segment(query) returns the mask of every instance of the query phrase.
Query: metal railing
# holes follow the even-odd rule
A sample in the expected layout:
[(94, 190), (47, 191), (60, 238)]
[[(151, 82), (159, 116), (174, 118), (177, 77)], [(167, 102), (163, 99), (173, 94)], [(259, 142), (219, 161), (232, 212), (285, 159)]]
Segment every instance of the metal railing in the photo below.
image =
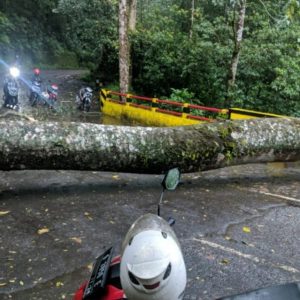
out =
[(229, 117), (229, 111), (226, 109), (222, 109), (186, 103), (177, 102), (172, 100), (164, 100), (156, 98), (152, 98), (141, 96), (134, 95), (130, 94), (125, 94), (110, 90), (106, 90), (106, 100), (111, 101), (117, 103), (121, 105), (127, 105), (138, 108), (143, 109), (154, 111), (160, 113), (191, 119), (208, 122), (212, 122), (217, 120), (220, 114), (222, 119)]

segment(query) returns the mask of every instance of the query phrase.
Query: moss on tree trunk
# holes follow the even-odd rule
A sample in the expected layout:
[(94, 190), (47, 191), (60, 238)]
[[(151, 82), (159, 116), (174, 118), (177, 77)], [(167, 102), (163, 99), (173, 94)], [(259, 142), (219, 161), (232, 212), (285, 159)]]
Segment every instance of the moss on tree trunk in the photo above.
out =
[(193, 126), (163, 128), (110, 126), (85, 123), (71, 123), (16, 121), (0, 120), (0, 169), (5, 170), (32, 169), (58, 169), (81, 170), (95, 170), (144, 173), (161, 173), (170, 167), (177, 166), (184, 172), (192, 172), (218, 168), (231, 165), (260, 162), (277, 161), (288, 161), (300, 159), (300, 119), (254, 119), (239, 121), (228, 121), (217, 123), (201, 124)]

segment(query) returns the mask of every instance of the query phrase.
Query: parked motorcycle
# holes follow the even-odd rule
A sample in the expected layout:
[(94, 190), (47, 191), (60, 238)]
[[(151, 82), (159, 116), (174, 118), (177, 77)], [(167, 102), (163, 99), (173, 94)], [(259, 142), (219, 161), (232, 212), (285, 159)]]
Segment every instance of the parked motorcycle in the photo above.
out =
[(58, 96), (58, 87), (57, 85), (52, 83), (47, 86), (46, 91), (42, 93), (43, 98), (44, 102), (43, 103), (50, 108), (52, 108), (57, 104)]
[[(167, 222), (159, 216), (161, 208), (164, 190), (174, 190), (179, 182), (180, 174), (178, 169), (172, 169), (166, 175), (162, 183), (163, 187), (163, 191), (158, 206), (157, 215), (151, 214), (144, 215), (134, 222), (126, 235), (122, 245), (121, 255), (113, 258), (113, 248), (111, 247), (96, 259), (90, 279), (86, 282), (77, 290), (73, 300), (116, 300), (127, 299), (132, 300), (167, 299), (171, 300), (178, 299), (184, 299), (183, 294), (186, 282), (186, 272), (179, 244), (171, 227), (175, 222), (172, 218)], [(300, 300), (300, 283), (288, 283), (259, 289), (241, 294), (219, 298), (219, 300)], [(172, 256), (177, 258), (171, 261), (169, 257), (166, 261), (157, 258), (155, 251), (153, 251), (151, 242), (148, 242), (149, 233), (157, 230), (163, 238), (168, 236), (178, 245), (163, 245), (163, 248), (172, 249)], [(158, 238), (155, 244), (160, 244), (161, 240)], [(154, 274), (158, 275), (155, 279), (151, 280)], [(158, 272), (152, 271), (157, 268)], [(146, 235), (146, 240), (142, 240)], [(177, 264), (181, 261), (183, 264)], [(161, 291), (158, 287), (162, 287)], [(132, 260), (137, 263), (132, 263)]]
[(159, 299), (163, 300), (172, 299), (183, 299), (184, 291), (186, 284), (186, 270), (180, 246), (175, 234), (171, 227), (176, 222), (171, 217), (168, 222), (159, 216), (163, 197), (164, 190), (174, 190), (179, 182), (180, 176), (180, 171), (176, 168), (168, 171), (162, 183), (163, 187), (163, 191), (158, 206), (157, 215), (153, 214), (147, 214), (140, 217), (133, 223), (125, 237), (122, 246), (121, 256), (113, 258), (113, 248), (111, 247), (96, 259), (90, 279), (79, 288), (74, 296), (74, 300), (87, 300), (91, 299), (104, 300), (112, 300), (123, 299), (125, 296), (132, 300), (143, 299)]
[(87, 88), (83, 88), (79, 91), (79, 95), (76, 96), (76, 100), (77, 108), (80, 110), (87, 112), (89, 112), (90, 109), (92, 104), (93, 90), (89, 87), (85, 87)]
[(16, 67), (12, 67), (9, 71), (9, 75), (7, 76), (5, 80), (3, 89), (4, 93), (3, 97), (4, 103), (4, 107), (11, 109), (17, 110), (19, 109), (18, 100), (19, 86), (17, 78), (20, 76), (20, 70)]
[(32, 83), (30, 90), (30, 95), (29, 99), (31, 106), (35, 106), (36, 105), (40, 102), (41, 96), (41, 81), (35, 80)]

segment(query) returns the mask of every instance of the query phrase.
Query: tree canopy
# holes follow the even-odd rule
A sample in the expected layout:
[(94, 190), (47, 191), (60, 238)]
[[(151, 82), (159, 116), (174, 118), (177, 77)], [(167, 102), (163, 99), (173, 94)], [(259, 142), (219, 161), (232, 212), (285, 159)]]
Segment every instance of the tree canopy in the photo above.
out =
[[(131, 92), (158, 97), (171, 97), (175, 90), (183, 96), (193, 95), (193, 99), (187, 98), (184, 101), (219, 107), (230, 97), (230, 105), (292, 116), (300, 116), (300, 7), (299, 0), (259, 0), (247, 1), (246, 6), (242, 41), (239, 47), (240, 52), (234, 85), (228, 95), (228, 73), (235, 48), (239, 8), (243, 0), (193, 0), (189, 1), (175, 0), (137, 0), (137, 20), (135, 30), (130, 32), (131, 54)], [(64, 66), (88, 66), (105, 85), (116, 84), (119, 78), (118, 4), (118, 0), (45, 0), (11, 1), (5, 0), (0, 2), (0, 58), (11, 59), (15, 53), (19, 53), (24, 61), (31, 63)]]

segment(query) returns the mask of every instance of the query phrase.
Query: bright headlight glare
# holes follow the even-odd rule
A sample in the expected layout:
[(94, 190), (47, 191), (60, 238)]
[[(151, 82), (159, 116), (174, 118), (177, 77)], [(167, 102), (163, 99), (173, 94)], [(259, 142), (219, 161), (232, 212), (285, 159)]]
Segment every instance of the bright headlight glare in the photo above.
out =
[(20, 74), (20, 70), (18, 68), (14, 67), (12, 67), (11, 69), (10, 67), (10, 72), (11, 76), (16, 77), (18, 77)]

